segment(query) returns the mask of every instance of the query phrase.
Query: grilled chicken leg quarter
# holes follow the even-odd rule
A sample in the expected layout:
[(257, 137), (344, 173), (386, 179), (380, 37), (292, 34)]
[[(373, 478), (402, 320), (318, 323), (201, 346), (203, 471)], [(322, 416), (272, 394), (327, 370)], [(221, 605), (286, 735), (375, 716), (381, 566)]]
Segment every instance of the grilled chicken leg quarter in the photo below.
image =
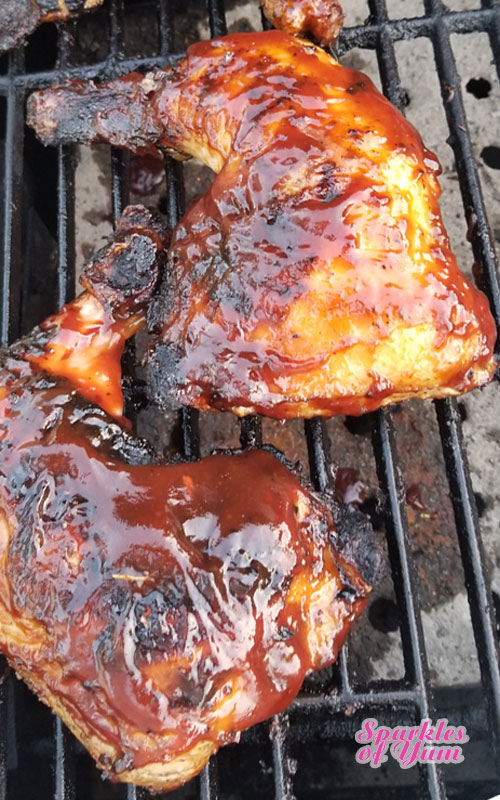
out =
[(439, 397), (458, 394), (488, 381), (493, 374), (495, 329), (486, 299), (458, 270), (439, 211), (438, 163), (413, 128), (364, 75), (341, 66), (321, 49), (281, 32), (231, 35), (189, 47), (187, 58), (169, 70), (134, 75), (102, 84), (75, 82), (34, 94), (29, 102), (29, 121), (45, 144), (104, 141), (136, 151), (165, 149), (181, 157), (196, 156), (218, 173), (209, 192), (192, 205), (175, 230), (169, 249), (169, 265), (148, 317), (156, 339), (149, 353), (149, 376), (155, 398), (163, 405), (182, 403), (205, 409), (228, 409), (239, 415), (258, 412), (281, 418), (341, 413), (358, 414), (410, 397)]
[(128, 433), (123, 419), (119, 361), (124, 342), (144, 321), (144, 312), (163, 260), (165, 242), (161, 229), (144, 208), (132, 207), (123, 216), (114, 239), (87, 268), (84, 279), (87, 291), (27, 337), (0, 354), (0, 646), (17, 672), (62, 718), (112, 779), (147, 785), (157, 789), (173, 788), (195, 775), (222, 744), (236, 740), (240, 731), (284, 709), (294, 698), (306, 674), (333, 662), (352, 622), (364, 608), (379, 559), (364, 518), (320, 500), (268, 451), (215, 455), (195, 463), (154, 464), (148, 446)]

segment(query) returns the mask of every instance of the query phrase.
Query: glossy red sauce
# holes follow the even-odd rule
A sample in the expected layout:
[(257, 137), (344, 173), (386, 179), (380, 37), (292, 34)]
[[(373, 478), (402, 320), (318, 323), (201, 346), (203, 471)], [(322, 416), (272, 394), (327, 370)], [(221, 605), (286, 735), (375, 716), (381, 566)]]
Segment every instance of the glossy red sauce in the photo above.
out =
[(468, 390), (489, 380), (494, 370), (493, 348), (496, 332), (486, 299), (459, 271), (439, 212), (439, 163), (415, 130), (362, 73), (345, 68), (317, 47), (277, 31), (254, 34), (236, 34), (190, 46), (186, 58), (171, 69), (142, 76), (135, 74), (99, 86), (77, 83), (37, 93), (30, 100), (30, 120), (45, 143), (106, 141), (139, 152), (176, 151), (179, 157), (197, 156), (218, 173), (209, 191), (188, 210), (173, 233), (161, 295), (154, 301), (148, 320), (157, 338), (150, 351), (149, 377), (157, 400), (164, 405), (184, 403), (203, 409), (229, 409), (240, 415), (256, 411), (282, 418), (337, 413), (358, 414), (410, 396), (443, 396)]
[[(471, 367), (483, 369), (483, 380), (493, 370), (492, 351), (496, 335), (486, 298), (459, 273), (442, 222), (439, 208), (438, 163), (413, 128), (375, 88), (367, 77), (337, 64), (316, 50), (276, 33), (253, 37), (254, 48), (243, 35), (191, 47), (186, 68), (175, 83), (168, 83), (157, 98), (163, 124), (171, 117), (180, 94), (183, 125), (202, 131), (225, 163), (208, 194), (190, 209), (176, 230), (170, 247), (176, 290), (172, 311), (166, 307), (162, 346), (176, 353), (176, 397), (200, 408), (251, 407), (280, 417), (304, 413), (303, 401), (313, 412), (356, 413), (377, 407), (386, 398), (420, 389), (405, 351), (395, 348), (387, 376), (375, 364), (376, 349), (396, 331), (430, 323), (435, 332), (428, 348), (416, 350), (415, 357), (431, 352), (429, 388), (463, 390), (477, 380)], [(333, 354), (353, 359), (354, 373), (345, 382), (327, 369)], [(396, 162), (404, 177), (391, 186), (388, 177)], [(231, 150), (222, 147), (221, 125), (232, 134)], [(452, 341), (457, 351), (451, 358), (447, 348)], [(182, 149), (181, 135), (171, 141)], [(368, 348), (357, 355), (356, 346)]]
[(82, 397), (97, 404), (111, 415), (128, 424), (123, 418), (123, 395), (121, 385), (121, 360), (126, 340), (144, 325), (145, 317), (144, 312), (122, 319), (116, 319), (111, 311), (107, 311), (88, 292), (74, 301), (64, 306), (59, 313), (48, 318), (42, 325), (42, 330), (53, 331), (50, 342), (42, 352), (27, 353), (26, 359), (52, 375), (69, 378)]
[[(175, 780), (180, 784), (203, 767), (203, 758), (190, 764), (191, 752), (199, 743), (213, 749), (236, 738), (242, 730), (282, 710), (292, 701), (309, 670), (319, 669), (335, 660), (352, 621), (365, 607), (369, 588), (354, 566), (353, 541), (370, 553), (371, 544), (358, 531), (360, 523), (346, 521), (341, 535), (334, 520), (334, 507), (303, 487), (294, 474), (267, 451), (218, 454), (195, 463), (154, 464), (146, 443), (134, 438), (104, 411), (109, 410), (121, 423), (120, 357), (124, 340), (144, 322), (143, 307), (163, 244), (144, 223), (144, 209), (128, 209), (114, 241), (104, 248), (87, 271), (84, 283), (106, 297), (106, 308), (88, 291), (50, 318), (36, 332), (0, 355), (0, 646), (16, 669), (54, 707), (113, 778), (145, 766), (187, 757)], [(141, 282), (129, 268), (128, 256), (139, 248), (145, 258)], [(139, 303), (119, 269), (126, 270), (142, 300)], [(348, 526), (350, 556), (342, 556)]]
[[(334, 661), (352, 619), (365, 606), (365, 584), (327, 542), (335, 530), (330, 512), (297, 483), (296, 478), (270, 454), (263, 451), (210, 457), (194, 464), (132, 466), (119, 461), (104, 446), (93, 447), (92, 421), (75, 406), (69, 385), (58, 381), (50, 388), (33, 391), (33, 384), (14, 389), (1, 407), (0, 478), (2, 504), (13, 523), (6, 571), (0, 577), (3, 602), (12, 616), (41, 621), (48, 635), (38, 653), (30, 656), (30, 670), (54, 661), (64, 664), (64, 676), (57, 681), (57, 692), (72, 704), (73, 714), (117, 746), (128, 767), (174, 756), (202, 738), (221, 743), (243, 729), (285, 708), (296, 694), (307, 672)], [(170, 733), (172, 742), (139, 750), (128, 736), (127, 725), (151, 735)], [(315, 627), (330, 614), (321, 648), (311, 644)], [(15, 659), (23, 649), (7, 644), (7, 653)], [(347, 585), (353, 593), (336, 597)]]

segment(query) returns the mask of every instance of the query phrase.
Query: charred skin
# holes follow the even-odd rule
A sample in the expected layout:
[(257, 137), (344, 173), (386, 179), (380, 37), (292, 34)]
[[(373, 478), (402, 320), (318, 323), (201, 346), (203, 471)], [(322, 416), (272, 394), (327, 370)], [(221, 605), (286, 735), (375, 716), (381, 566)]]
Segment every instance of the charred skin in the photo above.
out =
[(193, 204), (174, 231), (169, 252), (169, 266), (150, 311), (149, 324), (157, 339), (149, 353), (149, 373), (153, 394), (160, 405), (188, 404), (198, 408), (230, 410), (239, 415), (257, 412), (280, 418), (362, 413), (411, 397), (440, 397), (459, 394), (489, 381), (495, 369), (493, 354), (495, 329), (486, 298), (459, 272), (439, 210), (438, 161), (424, 146), (417, 132), (362, 74), (341, 66), (319, 48), (276, 31), (266, 33), (233, 35), (191, 46), (186, 59), (170, 70), (131, 76), (105, 84), (75, 83), (37, 93), (30, 99), (29, 120), (44, 143), (105, 141), (137, 151), (171, 149), (181, 157), (196, 156), (218, 173), (208, 194)]
[(1, 0), (0, 9), (0, 54), (18, 45), (28, 36), (43, 22), (49, 22), (64, 21), (85, 12), (93, 10), (102, 4), (103, 0), (37, 0)]
[(261, 0), (262, 8), (266, 17), (274, 27), (287, 33), (300, 36), (308, 34), (312, 34), (319, 43), (324, 46), (330, 46), (338, 39), (343, 23), (343, 11), (341, 5), (334, 0)]
[(160, 228), (144, 208), (127, 209), (114, 239), (85, 271), (86, 292), (26, 338), (0, 354), (0, 647), (20, 676), (56, 711), (111, 778), (161, 789), (174, 788), (196, 774), (222, 744), (236, 740), (240, 731), (285, 708), (293, 700), (306, 674), (334, 662), (351, 624), (365, 606), (378, 558), (365, 521), (334, 505), (328, 507), (268, 451), (215, 455), (195, 463), (154, 464), (147, 444), (134, 438), (123, 425), (118, 363), (124, 340), (144, 322), (144, 312), (164, 258), (166, 243)]

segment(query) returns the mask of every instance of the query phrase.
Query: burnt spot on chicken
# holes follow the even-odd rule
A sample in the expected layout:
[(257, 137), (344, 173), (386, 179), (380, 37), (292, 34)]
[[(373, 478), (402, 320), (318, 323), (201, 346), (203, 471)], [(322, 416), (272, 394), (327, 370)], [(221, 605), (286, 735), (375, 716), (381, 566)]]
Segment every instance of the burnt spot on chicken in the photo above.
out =
[[(368, 515), (349, 505), (333, 503), (336, 528), (333, 540), (337, 549), (341, 552), (344, 559), (351, 564), (369, 585), (376, 585), (382, 578), (382, 562), (381, 553), (377, 546), (372, 526)], [(354, 529), (364, 532), (358, 537), (352, 537), (351, 532)]]
[(2, 0), (0, 7), (0, 53), (8, 50), (21, 44), (35, 29), (41, 22), (62, 21), (94, 9), (101, 5), (104, 0)]
[(120, 219), (112, 242), (106, 245), (85, 268), (81, 281), (84, 286), (89, 288), (104, 307), (113, 309), (117, 313), (124, 313), (128, 310), (134, 310), (134, 306), (144, 306), (151, 298), (161, 271), (161, 264), (158, 258), (159, 242), (163, 249), (165, 235), (159, 217), (152, 212), (141, 207), (130, 207), (131, 211)]
[(178, 381), (178, 372), (177, 367), (182, 350), (173, 344), (161, 342), (149, 353), (147, 365), (148, 373), (147, 391), (150, 397), (156, 404), (166, 410), (169, 409), (174, 410), (180, 406), (177, 389)]
[(14, 47), (31, 33), (36, 28), (40, 21), (41, 17), (41, 10), (33, 0), (3, 0), (0, 12), (0, 52), (4, 52)]
[(182, 583), (178, 585), (173, 575), (167, 586), (155, 588), (144, 597), (139, 598), (135, 604), (134, 611), (136, 621), (134, 635), (138, 645), (142, 650), (155, 651), (168, 654), (183, 651), (188, 633), (188, 612), (186, 599), (189, 595)]

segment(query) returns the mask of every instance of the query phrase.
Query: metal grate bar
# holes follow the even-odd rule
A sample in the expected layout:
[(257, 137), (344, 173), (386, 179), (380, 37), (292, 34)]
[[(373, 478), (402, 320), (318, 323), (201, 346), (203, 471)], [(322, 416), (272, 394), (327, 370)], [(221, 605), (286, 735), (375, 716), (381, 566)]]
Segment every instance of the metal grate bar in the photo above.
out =
[(500, 79), (500, 7), (498, 4), (498, 0), (482, 0), (481, 5), (483, 9), (487, 9), (492, 11), (493, 16), (488, 27), (488, 33), (498, 75)]
[[(129, 187), (128, 176), (129, 154), (116, 148), (111, 148), (111, 193), (113, 220), (114, 226), (129, 202)], [(135, 337), (126, 340), (122, 363), (122, 377), (127, 378), (133, 370), (133, 365), (135, 364), (137, 351)], [(133, 384), (125, 380), (123, 384), (124, 408), (126, 417), (134, 423), (136, 417), (136, 408), (133, 402), (131, 388)]]
[(57, 185), (58, 207), (58, 267), (57, 272), (58, 278), (57, 309), (74, 296), (75, 278), (75, 195), (74, 188), (75, 160), (73, 148), (60, 145), (58, 149), (58, 181)]
[(120, 61), (124, 59), (123, 46), (123, 23), (124, 11), (123, 0), (110, 0), (109, 15), (109, 49), (111, 60), (119, 59)]
[(223, 0), (207, 0), (211, 37), (214, 38), (227, 34), (227, 26), (225, 16), (224, 4)]
[(111, 154), (111, 176), (112, 206), (113, 218), (115, 223), (129, 202), (128, 168), (129, 166), (129, 153), (112, 147)]
[(202, 771), (199, 777), (199, 792), (200, 800), (217, 800), (218, 794), (217, 769), (217, 762), (215, 757), (212, 757), (208, 764)]
[(1, 294), (0, 329), (0, 344), (4, 346), (20, 335), (19, 317), (11, 312), (19, 307), (21, 286), (20, 274), (21, 254), (22, 216), (20, 212), (22, 205), (22, 186), (24, 131), (24, 93), (15, 86), (12, 78), (18, 69), (22, 69), (24, 62), (22, 57), (17, 52), (9, 55), (9, 73), (11, 81), (7, 95), (6, 124), (4, 160), (3, 215), (2, 269), (0, 288)]
[(394, 48), (394, 43), (387, 25), (388, 19), (388, 15), (385, 0), (369, 0), (369, 5), (372, 17), (378, 24), (379, 32), (375, 44), (376, 53), (381, 80), (385, 95), (400, 111), (404, 106), (403, 96), (403, 91), (401, 85)]
[[(380, 485), (388, 502), (386, 510), (386, 534), (393, 581), (398, 607), (402, 610), (401, 621), (401, 633), (406, 679), (419, 690), (419, 706), (423, 717), (433, 718), (433, 707), (430, 690), (426, 653), (421, 620), (418, 608), (418, 585), (411, 553), (411, 545), (406, 514), (405, 494), (395, 455), (396, 451), (392, 418), (390, 412), (384, 409), (376, 413), (373, 434), (375, 458)], [(445, 797), (440, 775), (435, 764), (430, 764), (425, 767), (429, 797), (434, 798)]]
[[(0, 281), (1, 300), (0, 313), (0, 346), (5, 346), (19, 334), (19, 319), (12, 319), (12, 312), (19, 306), (20, 292), (21, 215), (17, 211), (21, 209), (22, 193), (23, 151), (23, 124), (24, 94), (15, 87), (13, 79), (16, 72), (24, 67), (24, 57), (17, 53), (10, 53), (9, 60), (6, 100), (6, 127), (3, 160), (3, 196), (2, 267)], [(0, 658), (0, 800), (7, 800), (8, 794), (7, 759), (7, 736), (9, 712), (14, 713), (13, 700), (10, 709), (7, 693), (7, 665), (4, 657)]]
[(352, 695), (349, 674), (349, 650), (348, 641), (346, 641), (339, 653), (337, 660), (336, 665), (340, 686), (340, 691), (352, 697)]
[(58, 54), (57, 65), (59, 69), (63, 70), (71, 65), (71, 54), (74, 43), (74, 38), (73, 34), (74, 22), (69, 21), (69, 22), (57, 24), (57, 46)]
[(250, 447), (254, 448), (262, 446), (262, 427), (260, 418), (256, 415), (248, 415), (240, 420), (240, 443), (243, 448)]
[(173, 230), (177, 224), (182, 213), (183, 201), (182, 197), (183, 189), (183, 185), (182, 164), (169, 157), (166, 159), (167, 203), (166, 214), (169, 227)]
[[(333, 711), (345, 711), (347, 707), (352, 707), (353, 703), (360, 708), (366, 706), (371, 708), (374, 704), (387, 705), (402, 708), (415, 708), (419, 701), (419, 696), (417, 691), (410, 689), (393, 689), (385, 690), (378, 687), (376, 691), (339, 693), (329, 694), (302, 694), (296, 697), (290, 706), (290, 710), (303, 709), (322, 709), (327, 708)], [(384, 685), (392, 682), (384, 681)]]
[(488, 578), (475, 501), (463, 442), (460, 417), (456, 401), (448, 399), (435, 402), (452, 500), (468, 595), (472, 622), (483, 684), (489, 712), (490, 724), (493, 734), (493, 745), (496, 756), (495, 763), (500, 777), (500, 674), (498, 642), (492, 608), (491, 589)]
[[(500, 776), (500, 679), (499, 652), (491, 604), (491, 590), (488, 580), (476, 506), (462, 437), (460, 420), (456, 401), (449, 399), (435, 403), (455, 517), (459, 543), (461, 550), (467, 590), (483, 685), (487, 700), (498, 772)], [(445, 111), (450, 132), (450, 143), (454, 151), (458, 176), (465, 212), (469, 221), (473, 220), (471, 239), (474, 253), (483, 270), (484, 289), (488, 295), (498, 329), (500, 320), (500, 292), (496, 257), (471, 143), (456, 65), (447, 29), (443, 22), (444, 7), (440, 0), (425, 0), (426, 11), (436, 19), (432, 40)]]
[(311, 479), (316, 489), (321, 492), (331, 492), (332, 486), (332, 472), (330, 460), (328, 454), (330, 449), (330, 445), (326, 431), (324, 420), (318, 417), (310, 419), (306, 419), (304, 424), (308, 450)]
[[(74, 148), (70, 146), (59, 146), (57, 150), (57, 164), (58, 170), (57, 191), (58, 213), (57, 223), (58, 229), (58, 261), (57, 274), (58, 278), (57, 299), (57, 309), (74, 296), (74, 290), (75, 274), (74, 270), (75, 256), (75, 171), (76, 165)], [(58, 25), (57, 47), (58, 51), (58, 64), (65, 69), (71, 62), (71, 50), (73, 39), (70, 28), (64, 25)]]
[[(432, 18), (426, 16), (413, 18), (393, 19), (382, 21), (369, 19), (367, 25), (359, 25), (344, 29), (340, 37), (339, 46), (340, 55), (344, 54), (353, 47), (375, 49), (381, 33), (387, 34), (392, 42), (430, 36), (435, 22)], [(485, 8), (466, 11), (447, 11), (443, 20), (449, 32), (466, 34), (471, 32), (486, 31), (497, 18), (496, 9), (492, 8)]]
[[(98, 79), (105, 80), (124, 75), (132, 71), (153, 69), (170, 65), (178, 61), (183, 57), (183, 53), (176, 54), (115, 59), (109, 56), (104, 60), (92, 65), (68, 67), (64, 69), (46, 70), (24, 74), (20, 74), (12, 78), (12, 83), (20, 90), (27, 92), (37, 89), (46, 88), (71, 78), (86, 80)], [(9, 85), (4, 77), (0, 75), (0, 94), (8, 94)]]
[(54, 762), (55, 790), (54, 796), (55, 800), (73, 800), (75, 796), (74, 767), (74, 740), (72, 735), (67, 729), (61, 720), (54, 715), (55, 739)]
[(270, 733), (272, 741), (273, 769), (276, 800), (293, 800), (292, 778), (290, 768), (290, 760), (288, 756), (287, 740), (287, 736), (289, 725), (289, 718), (287, 712), (274, 717), (270, 725)]
[[(143, 788), (130, 784), (128, 784), (125, 789), (125, 794), (126, 800), (149, 800), (152, 796), (148, 791)], [(160, 796), (156, 795), (156, 800), (160, 800)]]
[(173, 28), (171, 22), (169, 11), (169, 4), (170, 0), (159, 0), (159, 44), (160, 54), (166, 58), (173, 50), (174, 44)]
[[(75, 193), (74, 189), (75, 161), (74, 148), (70, 146), (59, 146), (57, 150), (57, 166), (58, 170), (57, 187), (57, 201), (58, 205), (57, 226), (58, 257), (57, 268), (57, 309), (74, 297), (75, 283)], [(54, 715), (54, 800), (74, 800), (75, 791), (74, 739), (59, 717)], [(59, 61), (63, 66), (68, 64), (70, 59), (70, 40), (61, 25), (58, 29), (58, 53)]]

